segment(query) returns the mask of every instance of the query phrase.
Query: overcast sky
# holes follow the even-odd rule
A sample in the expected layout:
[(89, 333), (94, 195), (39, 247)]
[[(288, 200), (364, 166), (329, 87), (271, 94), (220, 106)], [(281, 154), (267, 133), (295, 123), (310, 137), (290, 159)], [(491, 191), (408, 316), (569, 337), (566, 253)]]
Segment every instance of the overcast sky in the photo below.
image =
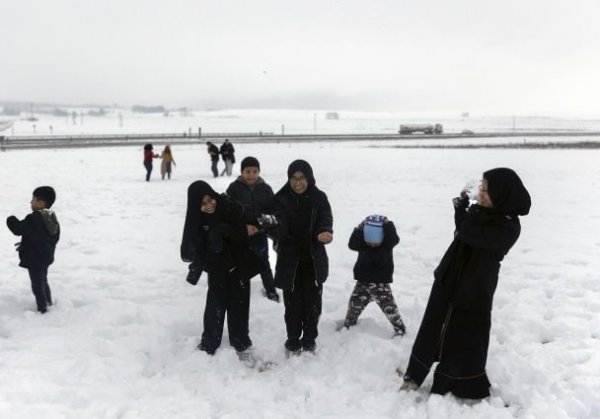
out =
[(0, 100), (47, 101), (69, 103), (139, 104), (209, 108), (258, 107), (408, 111), (451, 110), (483, 113), (600, 115), (600, 0), (293, 0), (50, 0), (0, 0)]

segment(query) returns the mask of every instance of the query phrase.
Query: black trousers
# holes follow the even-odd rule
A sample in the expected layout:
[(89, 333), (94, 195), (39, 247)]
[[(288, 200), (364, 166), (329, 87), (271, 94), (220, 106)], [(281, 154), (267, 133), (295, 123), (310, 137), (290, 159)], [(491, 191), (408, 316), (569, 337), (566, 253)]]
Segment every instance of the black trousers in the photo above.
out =
[(208, 279), (208, 289), (204, 317), (204, 329), (201, 340), (201, 344), (208, 353), (214, 353), (221, 343), (225, 318), (227, 314), (227, 320), (230, 344), (237, 351), (244, 351), (252, 345), (249, 334), (250, 281), (241, 281), (234, 275), (228, 278), (216, 278), (209, 274)]
[(211, 160), (211, 170), (214, 176), (214, 177), (218, 177), (219, 174), (218, 169), (218, 159), (217, 161), (213, 160)]
[(152, 162), (144, 162), (144, 166), (146, 169), (146, 181), (149, 181), (150, 179), (151, 173), (153, 169), (153, 165)]
[(48, 284), (47, 277), (48, 267), (44, 267), (42, 268), (32, 268), (28, 269), (31, 282), (31, 288), (36, 300), (37, 310), (41, 312), (47, 311), (47, 306), (52, 305), (51, 292)]
[(292, 290), (284, 290), (283, 294), (285, 309), (284, 317), (286, 325), (287, 336), (292, 346), (300, 343), (304, 346), (309, 346), (314, 343), (318, 335), (318, 324), (322, 309), (322, 284), (317, 283), (314, 265), (310, 263), (301, 262), (298, 267), (294, 281), (294, 286)]
[(250, 237), (250, 245), (252, 249), (260, 258), (261, 266), (260, 275), (264, 289), (268, 292), (273, 292), (275, 291), (273, 275), (269, 260), (269, 254), (268, 239), (266, 234), (260, 233), (261, 234), (256, 234)]

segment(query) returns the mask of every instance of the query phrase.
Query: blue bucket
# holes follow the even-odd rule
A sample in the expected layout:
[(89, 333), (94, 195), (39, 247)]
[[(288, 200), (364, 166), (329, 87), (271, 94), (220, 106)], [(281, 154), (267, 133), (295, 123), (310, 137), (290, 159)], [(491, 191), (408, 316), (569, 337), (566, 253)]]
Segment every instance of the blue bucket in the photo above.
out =
[(385, 217), (377, 215), (373, 215), (366, 218), (364, 223), (363, 232), (363, 237), (365, 242), (373, 244), (382, 244), (384, 236), (383, 226)]

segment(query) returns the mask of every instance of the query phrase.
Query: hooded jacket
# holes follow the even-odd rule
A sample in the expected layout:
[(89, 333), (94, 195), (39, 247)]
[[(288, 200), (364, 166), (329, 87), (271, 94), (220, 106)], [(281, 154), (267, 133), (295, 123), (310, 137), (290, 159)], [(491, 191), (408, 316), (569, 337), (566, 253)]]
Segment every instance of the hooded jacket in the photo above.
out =
[(302, 172), (308, 180), (307, 190), (301, 196), (295, 193), (288, 182), (275, 194), (273, 207), (273, 211), (279, 222), (278, 226), (268, 231), (269, 236), (275, 241), (274, 246), (277, 253), (277, 258), (274, 282), (276, 287), (286, 290), (293, 289), (296, 270), (300, 262), (304, 261), (312, 263), (314, 267), (316, 280), (320, 283), (325, 282), (328, 276), (328, 257), (324, 245), (316, 239), (319, 234), (326, 231), (333, 233), (333, 218), (331, 208), (326, 194), (317, 188), (313, 174), (312, 167), (305, 160), (296, 160), (289, 165), (288, 172), (288, 181), (296, 171)]
[[(195, 181), (188, 187), (188, 203), (180, 252), (183, 262), (194, 262), (210, 275), (222, 280), (230, 278), (232, 274), (242, 280), (248, 280), (259, 272), (260, 262), (254, 253), (248, 248), (248, 239), (245, 222), (240, 204), (225, 195), (219, 195), (205, 181)], [(202, 200), (205, 195), (209, 195), (216, 200), (216, 208), (214, 214), (204, 214), (200, 210)]]
[(383, 241), (379, 247), (372, 247), (368, 246), (363, 237), (363, 228), (355, 228), (349, 239), (348, 247), (353, 250), (358, 252), (358, 257), (353, 269), (354, 277), (357, 281), (365, 283), (393, 283), (394, 264), (393, 257), (393, 248), (398, 244), (400, 240), (393, 222), (388, 221), (383, 224), (384, 236)]
[(20, 221), (14, 216), (7, 217), (7, 225), (13, 234), (22, 237), (19, 249), (20, 266), (25, 268), (32, 269), (46, 268), (54, 262), (54, 257), (55, 249), (60, 237), (60, 226), (54, 212), (47, 209), (34, 211), (26, 216), (24, 220)]

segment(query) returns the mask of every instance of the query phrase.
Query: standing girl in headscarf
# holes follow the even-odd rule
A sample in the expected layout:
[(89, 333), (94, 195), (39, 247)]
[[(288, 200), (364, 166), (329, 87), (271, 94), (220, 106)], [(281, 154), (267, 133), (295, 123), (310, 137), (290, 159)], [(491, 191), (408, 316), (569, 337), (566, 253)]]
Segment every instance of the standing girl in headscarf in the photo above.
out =
[(455, 237), (434, 273), (434, 281), (423, 319), (412, 350), (402, 389), (415, 389), (422, 384), (434, 362), (439, 362), (434, 374), (432, 393), (443, 394), (450, 392), (460, 398), (479, 399), (489, 396), (490, 383), (485, 371), (490, 333), (493, 296), (497, 285), (500, 263), (519, 237), (521, 228), (518, 216), (528, 215), (531, 203), (530, 196), (517, 174), (509, 168), (498, 168), (484, 172), (480, 187), (478, 203), (469, 207), (469, 199), (465, 192), (453, 200), (455, 211)]
[(289, 354), (298, 354), (301, 350), (315, 352), (318, 332), (318, 323), (322, 308), (322, 285), (327, 278), (329, 266), (325, 245), (333, 240), (333, 220), (331, 208), (326, 194), (317, 188), (312, 168), (309, 163), (303, 160), (296, 160), (288, 167), (288, 181), (275, 195), (275, 214), (279, 222), (278, 226), (267, 232), (273, 238), (277, 256), (276, 269), (274, 281), (276, 287), (283, 289), (287, 337), (285, 347)]
[(251, 350), (252, 343), (249, 337), (249, 315), (250, 285), (249, 280), (259, 272), (260, 262), (257, 257), (248, 247), (248, 237), (241, 205), (225, 195), (219, 195), (205, 181), (195, 181), (188, 187), (188, 204), (181, 248), (181, 256), (184, 261), (191, 262), (188, 282), (195, 284), (204, 270), (208, 275), (208, 289), (204, 317), (204, 330), (198, 348), (210, 355), (214, 354), (221, 343), (225, 318), (227, 316), (230, 345), (234, 347), (240, 359), (251, 366), (256, 363)]

